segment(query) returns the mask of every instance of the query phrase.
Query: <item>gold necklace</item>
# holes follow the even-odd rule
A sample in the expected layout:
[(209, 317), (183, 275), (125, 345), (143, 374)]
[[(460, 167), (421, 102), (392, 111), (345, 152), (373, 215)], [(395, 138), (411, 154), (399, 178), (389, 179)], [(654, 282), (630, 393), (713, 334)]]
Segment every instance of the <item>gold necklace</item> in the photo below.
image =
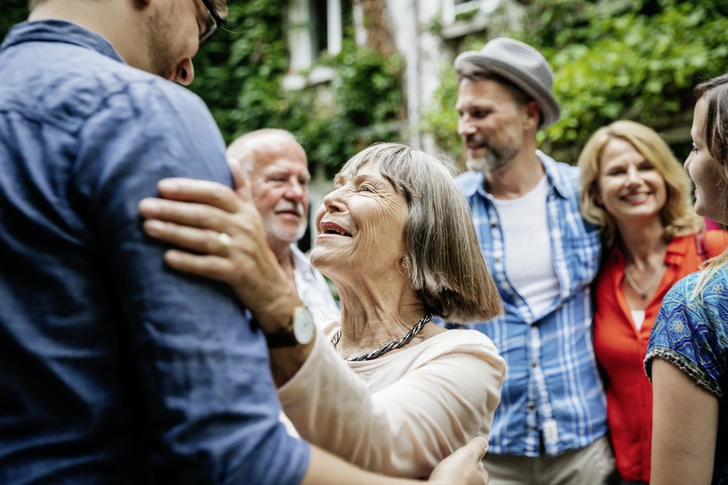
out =
[(664, 261), (661, 268), (657, 270), (651, 281), (650, 281), (646, 291), (643, 291), (635, 282), (632, 278), (630, 274), (626, 264), (625, 265), (625, 275), (627, 280), (629, 284), (632, 288), (642, 299), (647, 299), (648, 293), (656, 282), (657, 282), (659, 277), (663, 274), (660, 269), (664, 268), (665, 264)]

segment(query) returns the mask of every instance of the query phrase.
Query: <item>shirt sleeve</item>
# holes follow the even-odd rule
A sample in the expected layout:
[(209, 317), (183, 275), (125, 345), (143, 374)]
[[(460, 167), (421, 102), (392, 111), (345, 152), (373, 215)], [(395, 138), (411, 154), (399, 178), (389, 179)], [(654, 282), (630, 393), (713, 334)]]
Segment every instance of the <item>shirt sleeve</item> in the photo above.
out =
[(439, 462), (477, 435), (488, 437), (495, 409), (500, 401), (500, 387), (505, 376), (505, 363), (491, 343), (484, 345), (485, 336), (467, 331), (452, 331), (463, 334), (450, 340), (445, 346), (429, 348), (419, 357), (403, 377), (381, 389), (371, 390), (341, 358), (319, 332), (313, 351), (295, 377), (278, 391), (285, 412), (303, 438), (365, 469), (392, 476), (409, 477), (427, 477)]
[(290, 437), (278, 420), (280, 408), (270, 374), (267, 349), (260, 332), (252, 327), (227, 285), (174, 271), (163, 263), (163, 252), (170, 247), (144, 235), (137, 207), (142, 198), (157, 195), (156, 183), (164, 177), (186, 177), (211, 180), (231, 186), (232, 176), (227, 165), (223, 140), (203, 102), (184, 89), (163, 81), (131, 83), (127, 89), (108, 97), (105, 107), (87, 121), (79, 134), (79, 150), (73, 176), (73, 197), (86, 224), (94, 256), (113, 282), (121, 314), (120, 342), (128, 347), (141, 395), (149, 436), (152, 474), (165, 483), (190, 484), (299, 484), (308, 466), (309, 452), (308, 444)]
[[(657, 357), (672, 363), (686, 373), (700, 385), (718, 397), (722, 396), (724, 391), (720, 384), (726, 373), (726, 331), (724, 322), (728, 321), (728, 310), (725, 306), (725, 299), (727, 295), (725, 273), (724, 269), (720, 269), (706, 281), (701, 281), (700, 273), (694, 273), (682, 279), (672, 287), (663, 300), (652, 330), (645, 360), (645, 371), (651, 380), (652, 360)], [(696, 293), (695, 289), (699, 284), (701, 289)]]

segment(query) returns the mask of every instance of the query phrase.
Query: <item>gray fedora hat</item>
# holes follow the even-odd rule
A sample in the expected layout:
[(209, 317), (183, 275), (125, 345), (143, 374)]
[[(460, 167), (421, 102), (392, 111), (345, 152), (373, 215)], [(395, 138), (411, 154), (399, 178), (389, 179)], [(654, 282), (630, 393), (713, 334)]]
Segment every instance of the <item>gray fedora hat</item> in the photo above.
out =
[(539, 102), (543, 115), (540, 128), (544, 128), (558, 121), (561, 111), (558, 103), (553, 95), (553, 73), (546, 59), (534, 48), (522, 42), (510, 38), (500, 37), (490, 41), (479, 51), (467, 51), (460, 54), (455, 61), (456, 70), (462, 63), (471, 63), (506, 79), (514, 84), (535, 100)]

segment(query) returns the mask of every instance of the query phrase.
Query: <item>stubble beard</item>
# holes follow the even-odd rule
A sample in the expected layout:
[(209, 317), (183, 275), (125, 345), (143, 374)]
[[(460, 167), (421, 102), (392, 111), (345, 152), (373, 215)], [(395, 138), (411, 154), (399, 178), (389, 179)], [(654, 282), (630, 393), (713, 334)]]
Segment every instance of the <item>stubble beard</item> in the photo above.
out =
[(170, 7), (169, 16), (156, 15), (150, 18), (148, 30), (150, 39), (148, 52), (149, 64), (148, 71), (170, 81), (173, 78), (176, 70), (176, 58), (173, 47), (174, 41), (173, 37), (176, 31), (170, 20), (176, 17), (176, 7), (173, 1)]
[(275, 216), (263, 219), (263, 228), (268, 238), (275, 241), (285, 242), (290, 244), (295, 243), (301, 239), (304, 235), (307, 227), (307, 219), (304, 215), (301, 222), (298, 227), (294, 229), (283, 226), (273, 219)]
[(511, 160), (517, 155), (518, 151), (517, 149), (511, 147), (503, 149), (494, 149), (491, 145), (486, 145), (487, 150), (484, 156), (477, 158), (473, 158), (468, 152), (466, 163), (467, 168), (470, 170), (486, 173), (498, 171), (506, 167)]

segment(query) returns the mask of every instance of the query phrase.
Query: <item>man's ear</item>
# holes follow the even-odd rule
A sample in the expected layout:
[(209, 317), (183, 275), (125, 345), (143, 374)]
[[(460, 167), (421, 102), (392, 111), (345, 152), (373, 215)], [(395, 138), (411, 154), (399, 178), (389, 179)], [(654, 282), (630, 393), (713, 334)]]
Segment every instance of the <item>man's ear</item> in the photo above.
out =
[(541, 117), (541, 110), (539, 102), (534, 100), (528, 102), (525, 106), (527, 115), (527, 128), (534, 128), (538, 129)]

